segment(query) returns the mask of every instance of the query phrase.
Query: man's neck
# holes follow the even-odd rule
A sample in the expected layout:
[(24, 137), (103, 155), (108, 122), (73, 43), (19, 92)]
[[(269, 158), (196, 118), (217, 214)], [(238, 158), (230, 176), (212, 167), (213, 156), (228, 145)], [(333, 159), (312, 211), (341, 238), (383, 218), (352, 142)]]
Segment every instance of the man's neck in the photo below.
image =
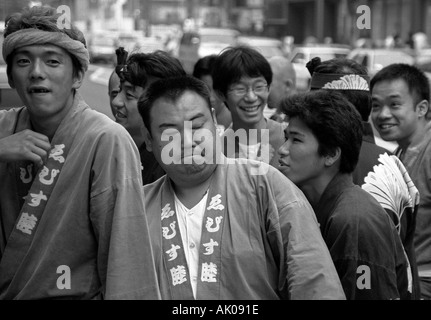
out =
[(409, 148), (410, 146), (414, 146), (418, 144), (423, 140), (427, 130), (428, 126), (427, 127), (428, 122), (424, 120), (418, 123), (418, 126), (414, 132), (408, 137), (402, 140), (397, 141), (400, 147), (403, 152)]
[[(239, 123), (235, 121), (234, 120), (232, 128), (235, 132), (240, 129), (244, 129), (246, 133), (248, 139), (249, 145), (252, 144), (256, 144), (260, 142), (260, 138), (261, 136), (260, 132), (262, 129), (266, 129), (267, 124), (266, 120), (263, 116), (262, 118), (259, 122), (251, 124), (247, 123)], [(253, 134), (250, 133), (252, 133), (251, 129), (257, 130), (257, 135)], [(256, 140), (257, 137), (257, 142)]]
[(316, 209), (323, 194), (325, 190), (329, 184), (336, 174), (327, 172), (329, 173), (321, 175), (312, 181), (298, 187), (302, 190), (302, 191), (313, 208)]
[(183, 205), (189, 209), (194, 207), (201, 200), (208, 190), (210, 185), (212, 177), (214, 173), (214, 171), (208, 178), (201, 182), (197, 184), (189, 186), (185, 185), (180, 185), (172, 181), (172, 185), (176, 195)]
[(32, 118), (31, 121), (34, 131), (44, 135), (48, 137), (49, 141), (53, 141), (52, 140), (62, 120), (62, 117), (61, 119), (53, 118), (44, 119), (40, 118), (41, 119), (36, 119)]
[(30, 113), (30, 117), (32, 126), (35, 131), (48, 137), (51, 142), (56, 132), (62, 121), (66, 116), (68, 114), (74, 103), (74, 95), (71, 95), (67, 102), (68, 105), (59, 111), (59, 112), (48, 117)]

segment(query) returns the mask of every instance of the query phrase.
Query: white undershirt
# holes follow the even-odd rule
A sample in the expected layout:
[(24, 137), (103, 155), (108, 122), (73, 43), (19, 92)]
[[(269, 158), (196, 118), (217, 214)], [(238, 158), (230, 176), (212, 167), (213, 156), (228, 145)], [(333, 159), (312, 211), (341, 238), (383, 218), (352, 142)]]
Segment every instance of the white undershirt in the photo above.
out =
[(196, 299), (197, 284), (198, 276), (199, 249), (201, 238), (202, 228), (202, 224), (205, 212), (205, 208), (208, 196), (208, 190), (203, 198), (193, 208), (189, 209), (183, 205), (174, 192), (175, 203), (175, 207), (185, 255), (189, 271), (189, 275), (194, 297)]

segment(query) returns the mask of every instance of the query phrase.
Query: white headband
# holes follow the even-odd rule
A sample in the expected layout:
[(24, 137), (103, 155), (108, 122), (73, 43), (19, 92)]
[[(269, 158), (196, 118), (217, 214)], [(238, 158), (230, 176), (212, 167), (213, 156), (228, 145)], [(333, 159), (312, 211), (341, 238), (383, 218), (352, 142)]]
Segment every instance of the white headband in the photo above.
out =
[(2, 50), (3, 57), (5, 61), (10, 54), (16, 49), (24, 46), (50, 44), (55, 45), (64, 49), (77, 58), (82, 66), (84, 71), (88, 70), (89, 60), (89, 53), (83, 43), (77, 40), (74, 40), (66, 34), (62, 32), (52, 32), (40, 30), (32, 28), (28, 28), (19, 30), (8, 35), (4, 40)]

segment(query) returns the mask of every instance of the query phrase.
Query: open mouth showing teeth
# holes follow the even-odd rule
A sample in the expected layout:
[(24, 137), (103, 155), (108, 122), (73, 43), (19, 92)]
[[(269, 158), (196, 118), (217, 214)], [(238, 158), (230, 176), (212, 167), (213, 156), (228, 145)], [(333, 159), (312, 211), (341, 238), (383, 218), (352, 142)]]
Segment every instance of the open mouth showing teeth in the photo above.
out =
[(45, 89), (34, 89), (30, 90), (30, 93), (48, 93), (49, 91)]
[(253, 112), (258, 110), (259, 108), (259, 106), (256, 106), (252, 107), (241, 107), (241, 109), (247, 112)]
[(114, 115), (118, 118), (125, 118), (127, 117), (123, 114), (119, 112), (118, 112)]
[(388, 129), (394, 127), (394, 125), (390, 124), (386, 124), (378, 126), (382, 129)]

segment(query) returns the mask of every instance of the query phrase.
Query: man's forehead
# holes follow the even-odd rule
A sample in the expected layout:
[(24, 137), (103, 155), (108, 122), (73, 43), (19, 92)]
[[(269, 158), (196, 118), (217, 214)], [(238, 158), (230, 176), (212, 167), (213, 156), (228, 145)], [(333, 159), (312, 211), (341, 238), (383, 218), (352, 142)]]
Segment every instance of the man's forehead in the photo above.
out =
[(381, 88), (393, 90), (398, 90), (398, 91), (403, 89), (408, 90), (408, 86), (407, 81), (402, 78), (394, 78), (396, 79), (392, 79), (382, 80), (375, 83), (372, 91), (374, 92), (378, 86), (378, 88)]
[(142, 91), (143, 93), (144, 89), (142, 87), (131, 84), (129, 81), (125, 80), (120, 80), (120, 86), (128, 90), (138, 91)]
[(19, 48), (17, 48), (15, 52), (18, 53), (24, 54), (39, 53), (43, 53), (48, 54), (52, 53), (59, 54), (67, 55), (67, 52), (62, 48), (52, 44), (44, 44), (42, 45), (33, 45), (23, 46)]
[(154, 105), (151, 111), (152, 116), (157, 115), (161, 118), (173, 117), (174, 118), (188, 118), (192, 119), (197, 117), (206, 116), (211, 116), (210, 107), (209, 109), (208, 104), (205, 99), (196, 93), (192, 92), (185, 92), (176, 99), (169, 98), (163, 96), (154, 101)]
[(254, 84), (258, 82), (262, 82), (266, 81), (264, 77), (263, 76), (253, 77), (245, 76), (243, 76), (236, 82), (232, 84), (240, 84), (249, 85)]

